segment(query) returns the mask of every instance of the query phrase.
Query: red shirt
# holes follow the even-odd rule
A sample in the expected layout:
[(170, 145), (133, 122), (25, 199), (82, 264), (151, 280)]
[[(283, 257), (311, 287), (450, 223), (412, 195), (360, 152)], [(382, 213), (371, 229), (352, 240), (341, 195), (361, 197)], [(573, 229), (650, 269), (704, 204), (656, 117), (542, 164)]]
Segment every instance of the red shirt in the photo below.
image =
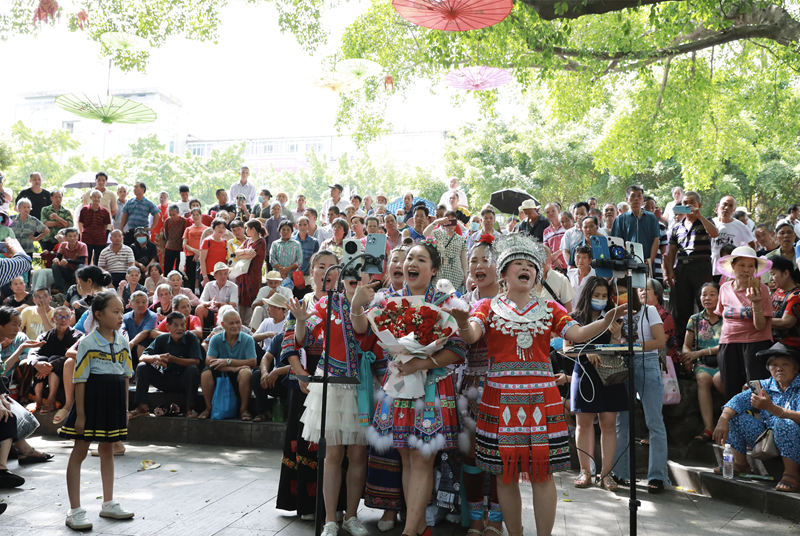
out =
[(89, 204), (81, 209), (78, 221), (83, 225), (83, 232), (81, 236), (81, 241), (88, 245), (105, 245), (107, 242), (106, 227), (111, 224), (111, 220), (110, 213), (104, 207), (99, 207), (96, 211), (91, 209)]
[(168, 217), (168, 209), (169, 205), (158, 205), (159, 210), (162, 211), (160, 215), (154, 218), (153, 225), (151, 231), (150, 240), (156, 243), (156, 238), (163, 228), (164, 222)]
[[(185, 229), (182, 237), (187, 241), (187, 245), (196, 249), (200, 249), (200, 240), (204, 231), (208, 228), (204, 226), (198, 227), (192, 224)], [(187, 257), (193, 257), (195, 253), (189, 251), (184, 248)]]
[(210, 278), (213, 271), (214, 265), (218, 262), (222, 262), (226, 264), (228, 255), (227, 243), (225, 240), (215, 241), (212, 237), (208, 237), (203, 240), (200, 249), (203, 250), (209, 250), (206, 259), (206, 271)]

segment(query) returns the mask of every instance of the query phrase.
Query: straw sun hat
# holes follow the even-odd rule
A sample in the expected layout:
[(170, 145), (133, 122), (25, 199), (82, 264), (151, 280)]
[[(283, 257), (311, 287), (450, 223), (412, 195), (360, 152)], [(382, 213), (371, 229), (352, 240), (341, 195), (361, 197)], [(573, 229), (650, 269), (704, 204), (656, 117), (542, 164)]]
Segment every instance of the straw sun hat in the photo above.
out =
[(772, 267), (772, 262), (762, 257), (758, 257), (755, 251), (750, 246), (738, 246), (730, 255), (720, 258), (717, 262), (717, 267), (720, 272), (729, 277), (736, 278), (735, 274), (733, 270), (733, 261), (738, 258), (751, 258), (756, 260), (756, 271), (753, 277), (759, 277)]

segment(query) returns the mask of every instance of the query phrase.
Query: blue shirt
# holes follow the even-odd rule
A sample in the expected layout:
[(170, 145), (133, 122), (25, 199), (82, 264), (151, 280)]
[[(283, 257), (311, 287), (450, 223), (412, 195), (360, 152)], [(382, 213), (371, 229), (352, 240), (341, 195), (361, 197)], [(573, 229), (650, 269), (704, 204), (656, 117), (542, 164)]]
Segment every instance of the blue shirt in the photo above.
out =
[[(15, 337), (11, 343), (0, 351), (0, 360), (4, 362), (17, 350), (22, 343), (28, 340), (27, 335), (21, 331)], [(21, 353), (17, 362), (8, 369), (3, 372), (3, 375), (10, 378), (20, 361), (26, 358), (30, 350), (31, 349), (24, 349)], [(4, 364), (1, 368), (0, 369), (4, 368)]]
[(73, 378), (74, 383), (86, 382), (90, 374), (112, 374), (129, 378), (133, 376), (133, 372), (128, 340), (119, 332), (115, 331), (113, 341), (108, 341), (96, 330), (94, 330), (81, 340), (78, 346), (76, 365)]
[(644, 258), (649, 260), (653, 241), (660, 238), (660, 231), (657, 217), (652, 213), (641, 209), (641, 215), (638, 219), (634, 214), (632, 210), (618, 216), (613, 223), (612, 232), (612, 236), (622, 238), (626, 241), (641, 243), (643, 250)]
[[(768, 394), (776, 406), (792, 411), (800, 411), (800, 374), (798, 374), (784, 391), (781, 391), (777, 382), (774, 378), (763, 379), (759, 381), (764, 392)], [(749, 410), (757, 411), (768, 428), (773, 428), (775, 424), (776, 416), (764, 410), (755, 410), (751, 403), (751, 390), (748, 389), (739, 393), (729, 400), (724, 406), (733, 409), (738, 415)]]
[(157, 314), (148, 309), (145, 313), (144, 317), (141, 323), (137, 325), (134, 319), (134, 312), (131, 311), (123, 315), (123, 327), (129, 339), (133, 339), (140, 333), (145, 330), (150, 330), (155, 328), (157, 318)]
[(310, 271), (310, 258), (320, 249), (319, 241), (309, 234), (308, 233), (305, 240), (301, 240), (299, 237), (299, 232), (295, 231), (292, 238), (300, 243), (302, 252), (302, 262), (299, 269), (303, 272), (304, 275), (309, 275)]
[(253, 337), (243, 332), (239, 333), (237, 340), (233, 347), (227, 342), (225, 332), (223, 331), (211, 337), (207, 354), (209, 359), (217, 358), (218, 359), (235, 359), (239, 360), (248, 359), (257, 359), (255, 344)]
[(132, 229), (136, 227), (149, 227), (149, 216), (152, 215), (154, 216), (160, 214), (160, 211), (152, 201), (144, 197), (140, 200), (134, 197), (127, 201), (123, 209), (123, 213), (128, 214), (127, 226)]

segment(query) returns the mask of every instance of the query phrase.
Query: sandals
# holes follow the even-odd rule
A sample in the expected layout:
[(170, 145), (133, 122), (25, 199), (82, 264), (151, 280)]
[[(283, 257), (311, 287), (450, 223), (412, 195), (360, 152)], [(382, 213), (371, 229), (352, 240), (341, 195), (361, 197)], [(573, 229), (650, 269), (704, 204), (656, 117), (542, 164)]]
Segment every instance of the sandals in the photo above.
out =
[(592, 476), (589, 471), (585, 470), (581, 470), (578, 476), (574, 482), (574, 486), (577, 488), (589, 488), (592, 484)]
[(240, 420), (245, 421), (252, 421), (253, 417), (252, 415), (249, 411), (245, 411), (241, 413)]
[(784, 473), (777, 485), (776, 484), (775, 490), (779, 492), (792, 493), (800, 491), (800, 484), (798, 481), (798, 477), (796, 476)]
[(502, 528), (498, 529), (499, 528), (489, 525), (487, 525), (484, 529), (482, 533), (482, 536), (491, 536), (492, 534), (495, 536), (503, 536), (503, 533)]
[[(129, 412), (128, 417), (129, 420), (131, 420), (144, 415), (149, 415), (150, 413), (148, 408), (148, 410), (141, 408), (138, 407), (133, 410)], [(156, 408), (156, 410), (160, 409), (161, 408)], [(157, 413), (156, 416), (158, 416)]]
[(197, 417), (197, 418), (202, 420), (207, 419), (209, 418), (210, 414), (210, 409), (204, 409)]
[(697, 440), (705, 442), (711, 442), (713, 437), (713, 433), (710, 429), (706, 428), (703, 432), (693, 437), (696, 441)]
[(263, 414), (259, 414), (255, 416), (252, 418), (253, 422), (262, 422), (266, 420), (266, 416)]
[(46, 414), (52, 413), (56, 408), (55, 404), (50, 404), (44, 403), (41, 407), (39, 413), (43, 415)]
[(55, 456), (52, 454), (46, 453), (42, 453), (34, 450), (31, 454), (27, 455), (18, 455), (18, 465), (28, 465), (47, 462)]
[(660, 480), (656, 479), (648, 480), (648, 493), (653, 494), (659, 494), (663, 492), (665, 488), (664, 482)]
[(65, 408), (60, 408), (56, 413), (53, 418), (52, 424), (57, 425), (62, 423), (67, 417), (69, 413), (69, 410)]
[(618, 491), (618, 485), (614, 477), (610, 474), (601, 475), (600, 482), (600, 487), (609, 491), (614, 492)]

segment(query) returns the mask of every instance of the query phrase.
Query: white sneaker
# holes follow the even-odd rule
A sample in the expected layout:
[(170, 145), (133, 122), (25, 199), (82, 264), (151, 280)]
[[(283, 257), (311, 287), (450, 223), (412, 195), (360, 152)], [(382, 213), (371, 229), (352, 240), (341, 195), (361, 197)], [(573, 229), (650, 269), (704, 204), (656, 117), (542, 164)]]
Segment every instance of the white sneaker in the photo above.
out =
[(337, 536), (339, 528), (338, 524), (335, 522), (328, 522), (324, 524), (322, 529), (321, 536)]
[(344, 521), (341, 527), (352, 536), (368, 536), (369, 532), (364, 525), (355, 515)]
[(134, 513), (124, 510), (121, 506), (118, 501), (104, 502), (99, 515), (101, 517), (119, 520), (130, 519), (134, 517)]
[(72, 529), (81, 531), (86, 530), (91, 530), (93, 526), (91, 522), (88, 519), (86, 510), (82, 508), (71, 510), (68, 514), (65, 522), (66, 526)]

